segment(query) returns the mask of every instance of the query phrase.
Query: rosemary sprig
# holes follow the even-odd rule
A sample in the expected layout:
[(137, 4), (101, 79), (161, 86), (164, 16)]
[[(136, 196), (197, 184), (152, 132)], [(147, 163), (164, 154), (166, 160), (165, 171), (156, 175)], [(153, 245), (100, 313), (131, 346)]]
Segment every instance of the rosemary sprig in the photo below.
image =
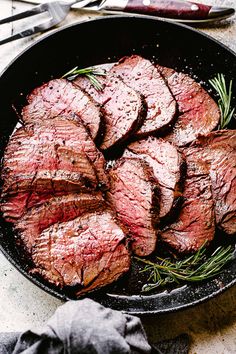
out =
[(218, 73), (218, 75), (214, 78), (210, 80), (209, 81), (209, 82), (219, 95), (218, 105), (221, 113), (221, 117), (220, 122), (219, 129), (226, 129), (231, 120), (234, 115), (235, 109), (236, 108), (231, 108), (232, 90), (232, 80), (230, 80), (229, 87), (227, 88), (224, 75)]
[(181, 260), (174, 261), (169, 258), (164, 258), (156, 257), (156, 263), (149, 260), (137, 257), (133, 257), (146, 266), (139, 272), (148, 274), (147, 284), (143, 285), (142, 291), (145, 292), (149, 291), (161, 286), (172, 283), (191, 282), (195, 282), (205, 280), (213, 277), (220, 273), (225, 265), (227, 263), (234, 258), (234, 250), (232, 246), (222, 247), (224, 246), (219, 247), (212, 253), (210, 257), (206, 257), (206, 247), (203, 245), (196, 253)]
[(77, 76), (82, 75), (86, 76), (90, 81), (93, 86), (94, 86), (96, 90), (100, 91), (103, 87), (101, 83), (97, 78), (96, 76), (105, 76), (106, 74), (105, 70), (99, 69), (94, 67), (90, 67), (81, 69), (78, 69), (78, 66), (77, 66), (62, 76), (62, 78), (66, 78), (69, 80), (74, 80)]

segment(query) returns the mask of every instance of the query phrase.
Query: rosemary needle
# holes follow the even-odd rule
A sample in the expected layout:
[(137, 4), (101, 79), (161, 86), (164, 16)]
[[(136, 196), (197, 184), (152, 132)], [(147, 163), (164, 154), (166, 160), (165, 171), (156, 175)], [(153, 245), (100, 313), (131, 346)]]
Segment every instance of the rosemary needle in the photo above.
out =
[(172, 261), (172, 259), (156, 257), (156, 262), (134, 256), (134, 258), (145, 265), (143, 269), (139, 272), (148, 274), (147, 284), (143, 286), (142, 292), (147, 292), (156, 288), (170, 283), (193, 282), (205, 280), (213, 277), (220, 273), (225, 265), (227, 263), (234, 258), (234, 250), (232, 246), (222, 247), (217, 248), (211, 255), (210, 257), (206, 257), (206, 247), (203, 245), (196, 253), (181, 260)]
[(221, 114), (219, 129), (226, 129), (231, 120), (234, 115), (235, 109), (236, 108), (231, 108), (232, 92), (232, 80), (230, 80), (229, 86), (227, 89), (225, 78), (223, 74), (219, 74), (214, 78), (208, 81), (216, 91), (219, 96), (219, 98), (218, 103)]
[(99, 69), (94, 67), (90, 67), (81, 69), (78, 69), (78, 66), (77, 66), (62, 76), (62, 78), (66, 78), (69, 80), (74, 80), (77, 76), (82, 75), (86, 76), (94, 87), (95, 87), (96, 90), (102, 90), (102, 86), (103, 87), (101, 83), (97, 78), (96, 76), (105, 76), (106, 74), (105, 70)]

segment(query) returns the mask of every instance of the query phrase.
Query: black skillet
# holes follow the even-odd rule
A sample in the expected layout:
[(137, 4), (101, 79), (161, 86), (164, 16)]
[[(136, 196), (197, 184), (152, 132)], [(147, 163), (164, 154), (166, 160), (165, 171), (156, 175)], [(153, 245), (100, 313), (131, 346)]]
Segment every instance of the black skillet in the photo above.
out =
[[(227, 81), (236, 77), (236, 55), (227, 48), (209, 37), (186, 26), (143, 16), (109, 16), (69, 26), (51, 34), (30, 47), (15, 59), (5, 70), (0, 78), (0, 151), (2, 156), (9, 136), (12, 132), (17, 122), (17, 117), (12, 107), (13, 103), (16, 107), (22, 103), (22, 98), (38, 85), (53, 78), (62, 76), (66, 72), (77, 65), (82, 68), (97, 64), (116, 61), (123, 56), (136, 53), (164, 65), (186, 72), (201, 82), (209, 90), (208, 80), (218, 73), (224, 73)], [(236, 283), (236, 259), (224, 269), (222, 274), (211, 280), (196, 284), (159, 291), (150, 295), (141, 296), (139, 288), (142, 281), (136, 268), (132, 271), (132, 275), (125, 278), (108, 288), (92, 293), (91, 297), (105, 305), (115, 309), (136, 314), (149, 313), (165, 313), (185, 308), (204, 301), (215, 296)], [(15, 236), (9, 224), (0, 219), (0, 243), (2, 251), (9, 261), (23, 274), (35, 284), (52, 295), (65, 300), (73, 298), (73, 292), (67, 289), (61, 290), (41, 279), (28, 273), (30, 264), (15, 244)], [(234, 80), (233, 91), (234, 101), (236, 94), (236, 80)]]

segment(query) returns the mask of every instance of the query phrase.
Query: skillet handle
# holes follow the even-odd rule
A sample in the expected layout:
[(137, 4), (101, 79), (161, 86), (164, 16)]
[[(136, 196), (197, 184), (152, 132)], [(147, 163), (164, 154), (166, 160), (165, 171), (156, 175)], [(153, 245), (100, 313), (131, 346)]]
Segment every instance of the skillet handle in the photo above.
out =
[(207, 5), (199, 4), (193, 2), (177, 0), (113, 0), (107, 0), (102, 2), (103, 7), (104, 9), (117, 10), (132, 13), (136, 13), (169, 18), (196, 20), (204, 19), (208, 18), (208, 14), (212, 7)]

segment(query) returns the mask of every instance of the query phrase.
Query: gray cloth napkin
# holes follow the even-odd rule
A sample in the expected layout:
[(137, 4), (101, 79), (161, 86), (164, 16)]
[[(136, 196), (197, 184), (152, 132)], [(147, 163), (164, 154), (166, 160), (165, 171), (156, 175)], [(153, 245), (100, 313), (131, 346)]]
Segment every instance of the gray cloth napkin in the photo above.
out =
[[(160, 342), (160, 349), (157, 344), (150, 346), (148, 341), (140, 319), (138, 317), (125, 314), (121, 312), (109, 309), (90, 299), (84, 299), (76, 301), (69, 301), (58, 308), (53, 316), (48, 321), (45, 326), (37, 330), (30, 330), (23, 333), (0, 333), (0, 354), (77, 354), (130, 354), (148, 354), (152, 353), (169, 354), (170, 347), (168, 342)], [(173, 353), (185, 353), (185, 351), (179, 351), (175, 344), (175, 340), (171, 340), (171, 347), (173, 343)], [(183, 342), (179, 348), (183, 348)], [(178, 339), (176, 343), (178, 346)]]
[(42, 354), (68, 353), (72, 354), (77, 353), (83, 354), (85, 353), (108, 354), (112, 353), (117, 354), (139, 353), (148, 354), (151, 352), (151, 348), (147, 341), (146, 335), (139, 318), (106, 308), (94, 301), (89, 299), (85, 299), (77, 301), (69, 301), (58, 308), (55, 313), (49, 320), (46, 325), (38, 330), (32, 330), (22, 333), (17, 340), (13, 339), (10, 351), (6, 344), (10, 342), (8, 334), (8, 342), (5, 340), (5, 346), (0, 336), (0, 353), (25, 354)]

